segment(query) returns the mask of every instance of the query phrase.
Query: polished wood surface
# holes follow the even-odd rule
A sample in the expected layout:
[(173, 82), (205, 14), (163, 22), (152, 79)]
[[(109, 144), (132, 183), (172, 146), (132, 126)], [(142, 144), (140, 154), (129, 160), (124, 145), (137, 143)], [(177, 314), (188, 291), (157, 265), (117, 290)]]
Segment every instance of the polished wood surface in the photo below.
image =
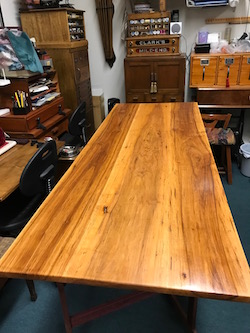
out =
[(19, 183), (20, 177), (25, 166), (29, 160), (37, 150), (36, 146), (31, 146), (30, 144), (22, 145), (18, 144), (12, 148), (4, 154), (0, 156), (0, 177), (1, 181), (0, 192), (0, 201), (3, 201), (5, 199), (18, 187)]
[[(21, 174), (24, 168), (28, 162), (30, 158), (34, 155), (37, 150), (37, 145), (32, 146), (29, 142), (28, 144), (22, 145), (18, 144), (0, 156), (0, 178), (1, 182), (0, 189), (0, 202), (7, 198), (14, 190), (18, 188)], [(64, 143), (60, 141), (57, 141), (57, 145), (58, 151), (62, 147)]]
[(184, 101), (185, 70), (185, 57), (182, 55), (171, 56), (151, 57), (144, 58), (146, 57), (126, 57), (124, 61), (126, 93), (126, 103), (140, 103), (147, 102), (145, 103), (168, 102), (180, 102)]
[(213, 157), (198, 107), (196, 103), (117, 104), (80, 154), (0, 261), (0, 276), (48, 280), (61, 282), (108, 286), (152, 291), (162, 293), (243, 301), (250, 302), (250, 280), (249, 267), (242, 248)]

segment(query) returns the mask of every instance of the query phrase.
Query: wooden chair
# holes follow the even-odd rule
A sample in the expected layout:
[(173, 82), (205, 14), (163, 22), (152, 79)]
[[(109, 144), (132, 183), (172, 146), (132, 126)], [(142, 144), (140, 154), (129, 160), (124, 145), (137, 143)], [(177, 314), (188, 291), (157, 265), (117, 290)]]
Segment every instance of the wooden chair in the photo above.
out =
[[(218, 171), (221, 173), (226, 173), (227, 175), (228, 184), (232, 184), (232, 173), (231, 150), (231, 146), (235, 144), (235, 137), (233, 132), (228, 126), (231, 118), (231, 114), (230, 113), (226, 114), (202, 114), (202, 118), (204, 123), (209, 141), (211, 145), (221, 146), (221, 165), (218, 164)], [(226, 163), (224, 162), (226, 157)]]
[[(0, 237), (0, 258), (1, 258), (11, 245), (15, 239), (14, 237)], [(26, 280), (26, 283), (30, 293), (30, 297), (32, 301), (35, 301), (37, 299), (37, 295), (35, 289), (34, 283), (33, 280)], [(8, 279), (6, 278), (0, 278), (0, 291), (3, 286), (4, 286)]]

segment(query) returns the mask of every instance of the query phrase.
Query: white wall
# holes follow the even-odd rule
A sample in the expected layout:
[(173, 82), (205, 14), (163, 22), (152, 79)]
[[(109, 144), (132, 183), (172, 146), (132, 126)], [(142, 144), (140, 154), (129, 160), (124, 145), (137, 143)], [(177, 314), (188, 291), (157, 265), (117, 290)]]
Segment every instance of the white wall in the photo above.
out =
[[(75, 8), (85, 10), (85, 22), (86, 34), (89, 44), (89, 56), (90, 70), (92, 90), (97, 89), (102, 89), (104, 93), (106, 113), (107, 111), (107, 99), (113, 97), (120, 98), (121, 102), (125, 102), (124, 64), (124, 60), (126, 53), (125, 46), (125, 42), (121, 40), (123, 17), (126, 4), (126, 0), (112, 0), (115, 7), (115, 13), (113, 19), (113, 46), (116, 57), (116, 61), (111, 69), (105, 61), (99, 25), (94, 0), (70, 0), (74, 3)], [(180, 19), (183, 23), (183, 35), (181, 39), (181, 51), (189, 55), (193, 47), (199, 30), (203, 29), (209, 32), (220, 32), (223, 39), (225, 29), (229, 24), (205, 24), (205, 19), (209, 18), (249, 16), (248, 9), (249, 0), (240, 0), (239, 6), (234, 10), (229, 6), (206, 8), (188, 8), (185, 4), (185, 0), (167, 0), (167, 10), (179, 9), (180, 15)], [(0, 0), (4, 17), (5, 25), (13, 26), (18, 24), (18, 16), (19, 0)], [(239, 24), (235, 25), (230, 25), (231, 29), (231, 37), (240, 37), (244, 31), (249, 32), (249, 24)], [(187, 60), (186, 87), (186, 95), (185, 100), (190, 100), (190, 90), (188, 89), (189, 79), (189, 63)], [(127, 5), (129, 4), (129, 0), (127, 0)]]
[(89, 63), (90, 67), (92, 92), (94, 92), (94, 89), (102, 89), (104, 93), (104, 100), (106, 112), (107, 112), (107, 99), (114, 97), (119, 98), (121, 102), (125, 102), (124, 64), (123, 64), (126, 53), (124, 40), (122, 41), (121, 36), (123, 25), (123, 17), (125, 9), (125, 1), (117, 0), (113, 0), (115, 10), (113, 18), (113, 47), (116, 58), (112, 68), (111, 68), (105, 60), (98, 18), (96, 11), (95, 0), (87, 0), (83, 1), (79, 0), (74, 1), (75, 8), (86, 10), (84, 15), (85, 19), (86, 37), (89, 44)]

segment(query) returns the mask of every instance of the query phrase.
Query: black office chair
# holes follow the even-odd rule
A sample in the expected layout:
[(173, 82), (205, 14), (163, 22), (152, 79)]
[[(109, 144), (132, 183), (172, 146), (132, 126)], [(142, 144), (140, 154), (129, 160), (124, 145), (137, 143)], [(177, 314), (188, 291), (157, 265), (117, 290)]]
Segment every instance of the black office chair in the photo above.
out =
[(65, 145), (79, 146), (83, 146), (87, 143), (85, 130), (86, 120), (86, 104), (85, 102), (81, 102), (81, 103), (74, 112), (71, 116), (69, 120), (68, 131), (69, 132), (65, 134), (63, 138), (65, 142)]
[(55, 180), (55, 174), (57, 163), (57, 150), (55, 141), (51, 140), (43, 144), (28, 162), (24, 169), (20, 178), (19, 188), (15, 191), (6, 199), (0, 203), (0, 236), (9, 236), (16, 237), (26, 224), (48, 194), (53, 188)]

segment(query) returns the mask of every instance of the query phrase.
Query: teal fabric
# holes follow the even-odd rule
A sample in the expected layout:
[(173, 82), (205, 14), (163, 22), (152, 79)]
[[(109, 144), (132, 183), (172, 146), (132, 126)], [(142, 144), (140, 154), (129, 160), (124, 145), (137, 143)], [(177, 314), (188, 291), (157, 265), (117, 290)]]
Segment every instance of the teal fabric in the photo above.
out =
[(28, 36), (25, 32), (21, 32), (21, 35), (19, 36), (16, 35), (10, 31), (7, 31), (7, 35), (14, 50), (16, 54), (16, 55), (20, 61), (24, 66), (25, 69), (33, 72), (37, 72), (44, 73), (42, 65), (34, 48)]

